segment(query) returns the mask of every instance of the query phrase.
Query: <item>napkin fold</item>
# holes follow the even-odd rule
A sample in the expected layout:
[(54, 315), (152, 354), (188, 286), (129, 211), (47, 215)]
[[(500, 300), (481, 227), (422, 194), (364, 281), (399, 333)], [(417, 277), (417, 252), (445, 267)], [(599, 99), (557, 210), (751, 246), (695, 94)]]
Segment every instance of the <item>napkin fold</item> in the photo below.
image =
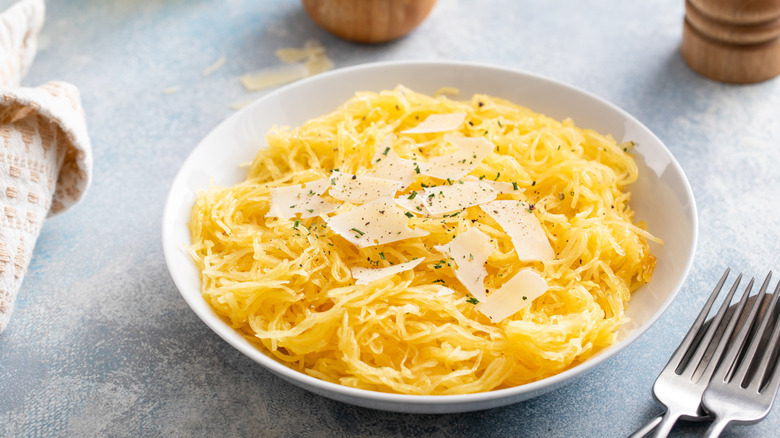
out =
[(21, 87), (20, 82), (32, 63), (37, 50), (37, 37), (44, 22), (45, 8), (43, 0), (20, 0), (0, 15), (0, 333), (8, 325), (19, 289), (45, 218), (64, 211), (82, 198), (90, 183), (92, 166), (91, 148), (87, 130), (85, 113), (81, 105), (78, 89), (71, 84), (53, 81), (35, 88)]

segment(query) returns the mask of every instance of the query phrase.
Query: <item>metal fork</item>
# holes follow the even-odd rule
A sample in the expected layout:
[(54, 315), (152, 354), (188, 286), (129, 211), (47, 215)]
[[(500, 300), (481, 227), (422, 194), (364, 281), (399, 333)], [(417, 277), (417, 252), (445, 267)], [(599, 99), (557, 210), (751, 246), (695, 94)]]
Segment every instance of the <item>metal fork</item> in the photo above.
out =
[[(702, 396), (702, 407), (716, 418), (706, 432), (706, 437), (717, 437), (730, 422), (746, 424), (756, 423), (765, 417), (770, 410), (780, 385), (780, 367), (776, 360), (770, 361), (775, 354), (780, 334), (780, 322), (777, 305), (780, 294), (780, 283), (776, 288), (770, 300), (766, 293), (771, 276), (770, 272), (753, 302), (750, 313), (735, 336), (730, 347), (724, 356)], [(764, 311), (757, 320), (756, 316), (762, 307)], [(769, 305), (762, 306), (768, 300)]]
[(717, 313), (704, 331), (702, 328), (713, 305), (721, 291), (730, 271), (728, 268), (719, 281), (685, 337), (673, 354), (666, 366), (654, 383), (653, 393), (657, 401), (668, 408), (660, 421), (656, 418), (633, 434), (631, 437), (642, 437), (651, 429), (653, 424), (658, 424), (653, 431), (653, 437), (666, 437), (678, 419), (700, 419), (708, 417), (708, 413), (701, 409), (701, 399), (707, 385), (716, 368), (737, 322), (741, 318), (744, 307), (753, 284), (753, 279), (749, 282), (736, 309), (727, 316), (727, 311), (742, 278), (741, 274), (737, 277)]

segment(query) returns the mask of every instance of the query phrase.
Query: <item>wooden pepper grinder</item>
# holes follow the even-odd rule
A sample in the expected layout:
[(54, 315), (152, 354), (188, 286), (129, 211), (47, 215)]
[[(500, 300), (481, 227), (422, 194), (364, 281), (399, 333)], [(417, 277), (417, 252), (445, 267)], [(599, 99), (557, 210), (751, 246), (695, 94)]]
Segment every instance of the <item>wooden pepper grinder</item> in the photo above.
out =
[(691, 68), (702, 75), (723, 82), (742, 84), (761, 82), (780, 75), (780, 0), (686, 0), (685, 4), (686, 8), (681, 49), (682, 56)]

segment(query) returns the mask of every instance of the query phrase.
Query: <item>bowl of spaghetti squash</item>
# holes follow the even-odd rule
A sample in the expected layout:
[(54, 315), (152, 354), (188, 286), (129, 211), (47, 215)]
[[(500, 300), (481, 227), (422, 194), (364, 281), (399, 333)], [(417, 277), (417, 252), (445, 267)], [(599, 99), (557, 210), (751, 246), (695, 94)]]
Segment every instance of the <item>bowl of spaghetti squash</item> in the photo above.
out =
[(176, 286), (193, 311), (224, 340), (278, 376), (315, 393), (344, 402), (382, 410), (419, 413), (448, 413), (485, 409), (525, 400), (564, 385), (616, 354), (647, 330), (673, 301), (690, 269), (698, 235), (695, 201), (682, 169), (662, 142), (636, 119), (613, 105), (584, 91), (535, 75), (495, 66), (450, 62), (395, 62), (364, 65), (330, 72), (271, 92), (222, 122), (197, 145), (174, 179), (164, 210), (162, 235), (166, 262)]

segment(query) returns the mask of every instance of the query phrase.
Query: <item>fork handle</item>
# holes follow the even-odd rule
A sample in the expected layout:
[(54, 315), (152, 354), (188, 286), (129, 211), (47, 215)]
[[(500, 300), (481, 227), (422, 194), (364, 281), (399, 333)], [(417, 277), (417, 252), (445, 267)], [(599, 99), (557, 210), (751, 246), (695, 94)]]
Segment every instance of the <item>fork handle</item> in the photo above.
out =
[(662, 420), (664, 414), (661, 414), (654, 418), (639, 429), (636, 430), (633, 434), (628, 437), (630, 438), (644, 438), (650, 434)]
[(659, 423), (652, 433), (652, 438), (663, 438), (667, 437), (671, 430), (674, 425), (680, 417), (680, 413), (671, 410), (667, 410)]
[(719, 437), (727, 425), (731, 422), (731, 418), (727, 417), (716, 417), (714, 421), (709, 426), (705, 433), (705, 438), (715, 438)]

